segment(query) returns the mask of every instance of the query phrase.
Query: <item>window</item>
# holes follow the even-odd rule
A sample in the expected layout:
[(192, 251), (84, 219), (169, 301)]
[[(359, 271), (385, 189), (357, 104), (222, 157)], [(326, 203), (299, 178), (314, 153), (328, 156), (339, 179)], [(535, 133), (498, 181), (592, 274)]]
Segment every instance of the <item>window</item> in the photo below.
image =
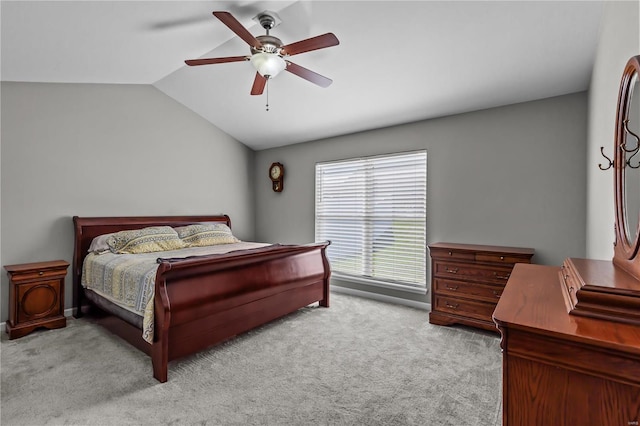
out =
[(316, 203), (315, 234), (317, 241), (330, 240), (331, 244), (327, 251), (334, 277), (377, 285), (396, 287), (424, 292), (426, 283), (426, 151), (414, 152), (316, 164)]

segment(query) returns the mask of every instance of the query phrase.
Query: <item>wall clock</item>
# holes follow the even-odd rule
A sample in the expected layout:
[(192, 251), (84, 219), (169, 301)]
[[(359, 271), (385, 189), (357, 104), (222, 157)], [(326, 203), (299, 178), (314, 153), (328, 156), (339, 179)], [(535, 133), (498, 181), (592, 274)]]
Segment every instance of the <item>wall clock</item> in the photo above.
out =
[(272, 188), (274, 192), (282, 192), (283, 188), (284, 167), (281, 163), (277, 162), (272, 163), (269, 169), (269, 176), (272, 182)]

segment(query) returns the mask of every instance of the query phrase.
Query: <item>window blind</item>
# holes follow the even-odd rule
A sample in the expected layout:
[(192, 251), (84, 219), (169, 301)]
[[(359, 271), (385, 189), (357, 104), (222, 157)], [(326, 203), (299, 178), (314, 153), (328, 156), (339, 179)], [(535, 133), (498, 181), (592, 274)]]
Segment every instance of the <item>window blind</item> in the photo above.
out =
[(316, 240), (331, 240), (327, 252), (334, 275), (413, 287), (426, 287), (426, 151), (413, 152), (316, 164), (316, 199), (315, 232)]

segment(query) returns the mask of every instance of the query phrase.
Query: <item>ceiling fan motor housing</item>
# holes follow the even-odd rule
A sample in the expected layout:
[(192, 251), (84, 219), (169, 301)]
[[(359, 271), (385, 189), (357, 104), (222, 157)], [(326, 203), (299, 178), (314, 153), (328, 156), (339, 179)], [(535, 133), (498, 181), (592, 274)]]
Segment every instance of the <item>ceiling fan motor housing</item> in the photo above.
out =
[(251, 53), (254, 54), (259, 52), (272, 53), (280, 53), (280, 49), (283, 45), (282, 41), (278, 38), (270, 35), (260, 35), (255, 38), (263, 45), (259, 48), (251, 47)]

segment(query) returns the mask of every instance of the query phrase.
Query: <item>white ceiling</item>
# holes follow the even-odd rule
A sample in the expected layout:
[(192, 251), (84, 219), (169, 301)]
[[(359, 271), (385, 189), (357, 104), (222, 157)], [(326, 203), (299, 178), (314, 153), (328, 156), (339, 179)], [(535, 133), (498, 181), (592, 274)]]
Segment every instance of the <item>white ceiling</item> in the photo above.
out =
[[(151, 84), (246, 145), (257, 150), (415, 121), (587, 90), (594, 60), (603, 1), (588, 1), (230, 1), (1, 1), (1, 77), (3, 81), (139, 84)], [(264, 10), (276, 11), (283, 22), (270, 32), (287, 44), (331, 31), (340, 39), (340, 45), (291, 57), (291, 61), (333, 79), (333, 84), (325, 90), (285, 71), (268, 83), (270, 111), (265, 110), (266, 96), (249, 96), (255, 72), (250, 63), (243, 62), (187, 67), (183, 60), (204, 57), (249, 55), (249, 46), (210, 13), (215, 10), (229, 11), (255, 36), (265, 32), (252, 18)]]

